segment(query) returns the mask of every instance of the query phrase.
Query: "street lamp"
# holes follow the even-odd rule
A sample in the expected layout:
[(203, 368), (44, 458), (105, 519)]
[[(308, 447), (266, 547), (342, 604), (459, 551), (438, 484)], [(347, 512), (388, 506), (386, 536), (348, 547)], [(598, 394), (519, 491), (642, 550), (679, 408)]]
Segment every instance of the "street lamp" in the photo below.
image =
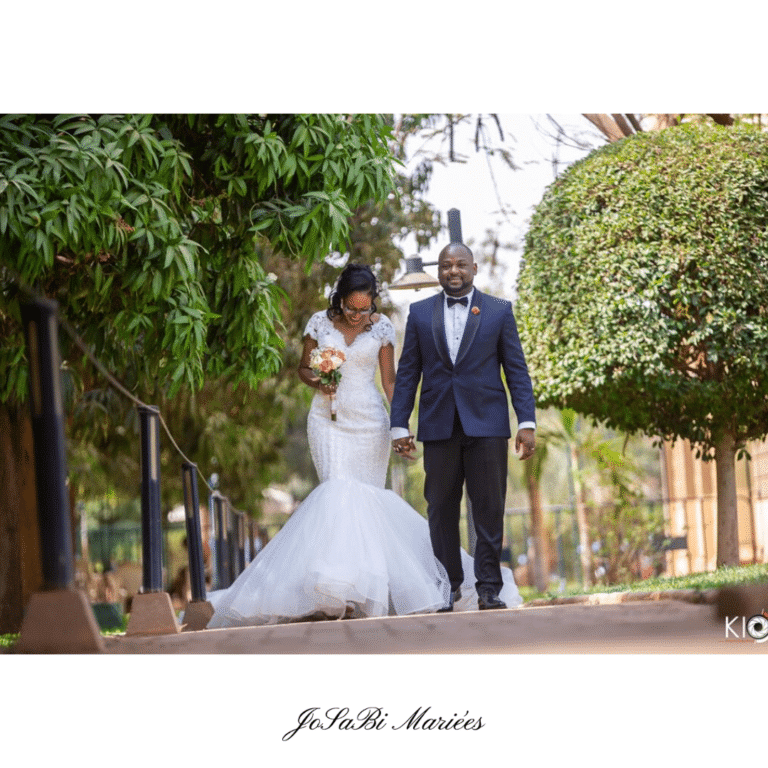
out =
[[(423, 271), (424, 263), (420, 257), (416, 255), (405, 259), (406, 269), (405, 275), (393, 283), (389, 285), (389, 290), (399, 290), (412, 289), (417, 290), (428, 287), (436, 287), (440, 285), (439, 281), (427, 273)], [(427, 262), (428, 267), (435, 265), (439, 262)]]
[[(389, 290), (399, 290), (412, 289), (417, 290), (428, 287), (436, 287), (440, 285), (439, 281), (423, 271), (424, 266), (431, 266), (438, 265), (437, 261), (425, 262), (417, 255), (405, 259), (406, 269), (405, 275), (393, 283), (389, 285)], [(453, 208), (448, 211), (448, 226), (451, 243), (462, 243), (460, 213), (458, 209)]]

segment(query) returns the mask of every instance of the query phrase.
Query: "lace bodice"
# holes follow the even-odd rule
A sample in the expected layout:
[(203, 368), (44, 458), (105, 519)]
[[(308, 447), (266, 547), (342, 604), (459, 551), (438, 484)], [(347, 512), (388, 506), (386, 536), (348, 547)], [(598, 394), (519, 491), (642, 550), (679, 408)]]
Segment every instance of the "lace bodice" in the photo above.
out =
[(308, 434), (312, 456), (321, 482), (334, 477), (353, 477), (367, 483), (384, 487), (390, 448), (388, 415), (383, 398), (376, 385), (376, 374), (381, 346), (395, 343), (395, 330), (390, 320), (381, 314), (370, 330), (362, 332), (349, 344), (327, 316), (324, 310), (312, 316), (306, 326), (305, 334), (316, 340), (319, 347), (329, 346), (343, 351), (346, 359), (341, 368), (341, 379), (336, 393), (337, 421), (330, 421), (330, 398), (318, 391), (314, 397), (308, 420)]
[[(379, 347), (389, 344), (395, 345), (395, 330), (390, 320), (385, 315), (380, 315), (369, 330), (361, 332), (348, 346), (342, 333), (327, 316), (326, 311), (320, 311), (311, 316), (307, 324), (305, 334), (317, 341), (319, 346), (333, 346), (344, 351), (355, 348), (358, 342), (378, 354)], [(358, 365), (363, 363), (364, 352), (363, 356), (354, 355), (358, 360)], [(372, 339), (376, 343), (369, 343)], [(375, 360), (373, 365), (375, 373)], [(370, 359), (367, 364), (370, 365)]]

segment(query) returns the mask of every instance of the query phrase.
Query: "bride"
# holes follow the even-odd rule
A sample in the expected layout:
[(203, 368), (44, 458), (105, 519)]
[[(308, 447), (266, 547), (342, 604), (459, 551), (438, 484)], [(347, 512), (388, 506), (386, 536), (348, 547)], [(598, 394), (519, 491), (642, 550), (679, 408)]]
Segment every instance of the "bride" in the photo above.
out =
[[(394, 353), (395, 331), (389, 319), (376, 311), (377, 285), (373, 272), (366, 266), (351, 264), (342, 271), (327, 310), (313, 314), (306, 327), (299, 376), (304, 383), (317, 390), (310, 409), (307, 426), (310, 451), (320, 482), (262, 551), (228, 589), (208, 593), (215, 612), (207, 628), (271, 624), (313, 618), (354, 618), (434, 612), (447, 605), (450, 587), (445, 570), (433, 555), (427, 521), (393, 491), (384, 488), (391, 445), (388, 414), (376, 384), (377, 368), (386, 398), (391, 403), (395, 380)], [(312, 351), (326, 346), (344, 353), (339, 384), (324, 384), (311, 367)], [(474, 609), (477, 600), (471, 575), (475, 572), (471, 557), (462, 550), (465, 579), (455, 610)], [(500, 597), (510, 607), (522, 602), (509, 569), (503, 569), (504, 585)], [(336, 418), (332, 417), (331, 402), (335, 401)]]

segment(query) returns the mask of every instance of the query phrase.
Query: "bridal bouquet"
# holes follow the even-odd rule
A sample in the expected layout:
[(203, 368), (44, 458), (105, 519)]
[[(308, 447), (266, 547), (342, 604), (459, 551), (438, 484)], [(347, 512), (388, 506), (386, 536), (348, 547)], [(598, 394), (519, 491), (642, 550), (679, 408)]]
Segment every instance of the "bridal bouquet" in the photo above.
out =
[[(332, 347), (323, 347), (321, 348), (315, 348), (310, 355), (310, 367), (313, 372), (318, 375), (322, 384), (327, 385), (334, 384), (338, 385), (341, 378), (341, 367), (346, 358), (343, 352)], [(331, 415), (331, 420), (336, 421), (336, 405), (333, 395), (330, 395)]]

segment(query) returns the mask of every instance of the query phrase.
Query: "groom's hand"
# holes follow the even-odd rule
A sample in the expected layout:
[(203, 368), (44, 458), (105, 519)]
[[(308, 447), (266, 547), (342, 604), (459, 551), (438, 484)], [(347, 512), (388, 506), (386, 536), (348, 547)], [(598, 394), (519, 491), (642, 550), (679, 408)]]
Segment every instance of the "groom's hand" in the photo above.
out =
[(400, 438), (392, 441), (393, 450), (398, 456), (402, 456), (413, 461), (415, 458), (412, 454), (416, 452), (416, 448), (413, 435), (409, 435), (408, 437)]
[(515, 442), (515, 449), (516, 453), (521, 451), (520, 460), (524, 460), (530, 458), (533, 454), (535, 450), (535, 430), (527, 428), (518, 431)]

